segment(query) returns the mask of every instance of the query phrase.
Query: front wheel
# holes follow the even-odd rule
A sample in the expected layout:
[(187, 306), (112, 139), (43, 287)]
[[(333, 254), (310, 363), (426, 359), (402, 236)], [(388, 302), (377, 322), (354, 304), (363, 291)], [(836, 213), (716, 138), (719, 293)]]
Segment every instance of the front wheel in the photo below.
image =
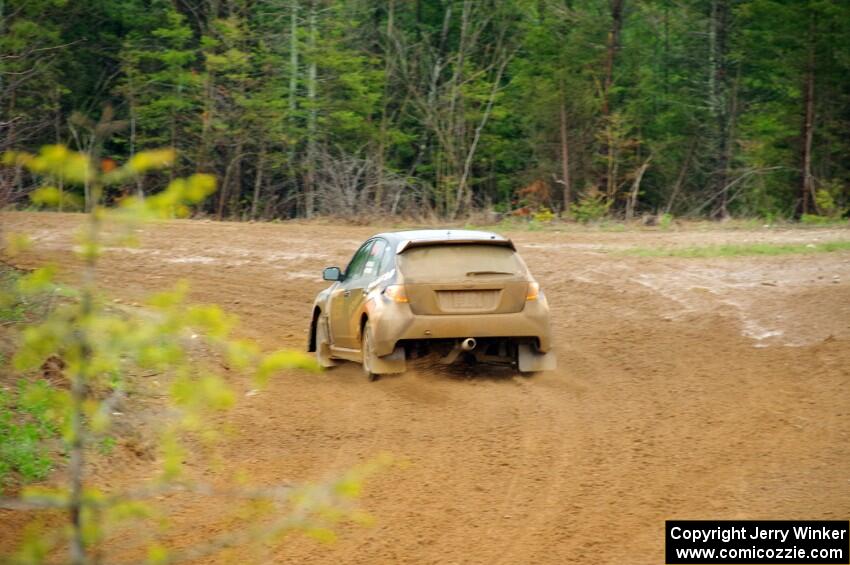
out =
[(377, 380), (379, 375), (373, 372), (374, 366), (374, 355), (372, 345), (371, 329), (367, 321), (367, 323), (362, 331), (361, 342), (362, 366), (365, 374), (370, 382)]

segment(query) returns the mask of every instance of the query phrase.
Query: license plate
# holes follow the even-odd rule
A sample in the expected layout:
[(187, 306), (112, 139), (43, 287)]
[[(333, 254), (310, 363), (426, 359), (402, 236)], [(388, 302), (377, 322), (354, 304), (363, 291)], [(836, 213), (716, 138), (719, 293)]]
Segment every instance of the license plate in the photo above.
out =
[(498, 290), (485, 290), (481, 291), (445, 291), (439, 292), (439, 298), (440, 306), (445, 310), (475, 310), (490, 309), (495, 306), (495, 301), (498, 295)]

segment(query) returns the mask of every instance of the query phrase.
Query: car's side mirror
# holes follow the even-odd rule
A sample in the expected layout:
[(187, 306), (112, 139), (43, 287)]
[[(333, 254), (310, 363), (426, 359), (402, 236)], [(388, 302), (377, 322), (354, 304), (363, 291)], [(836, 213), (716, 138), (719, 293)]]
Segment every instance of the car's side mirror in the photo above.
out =
[(337, 267), (328, 267), (323, 270), (323, 280), (330, 281), (339, 281), (343, 279), (341, 270)]

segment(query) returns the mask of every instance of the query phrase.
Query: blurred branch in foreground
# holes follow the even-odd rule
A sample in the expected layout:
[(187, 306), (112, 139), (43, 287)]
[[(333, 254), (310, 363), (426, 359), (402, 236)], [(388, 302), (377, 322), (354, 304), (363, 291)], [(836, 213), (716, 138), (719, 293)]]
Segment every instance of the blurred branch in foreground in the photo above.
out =
[[(186, 453), (193, 446), (213, 447), (218, 436), (209, 417), (235, 404), (236, 392), (209, 362), (192, 354), (200, 342), (229, 366), (251, 376), (258, 387), (283, 369), (319, 370), (313, 359), (296, 351), (262, 352), (256, 344), (233, 337), (236, 320), (216, 306), (186, 304), (187, 285), (182, 282), (149, 298), (144, 312), (130, 312), (108, 307), (96, 277), (98, 262), (105, 245), (132, 245), (140, 222), (184, 216), (216, 190), (213, 176), (201, 174), (172, 180), (165, 190), (147, 198), (133, 196), (121, 199), (115, 207), (103, 206), (105, 188), (128, 183), (148, 171), (170, 167), (176, 156), (171, 149), (140, 152), (123, 165), (100, 166), (95, 150), (80, 154), (60, 145), (46, 146), (37, 155), (10, 152), (3, 155), (3, 164), (26, 168), (48, 182), (32, 194), (33, 203), (59, 207), (64, 197), (61, 187), (48, 181), (61, 179), (63, 185), (85, 185), (88, 213), (75, 250), (82, 262), (79, 289), (55, 283), (55, 269), (45, 265), (17, 278), (15, 292), (24, 296), (50, 292), (61, 299), (42, 319), (26, 326), (14, 359), (15, 371), (24, 372), (38, 368), (49, 358), (59, 358), (70, 385), (43, 389), (47, 415), (61, 433), (69, 460), (63, 487), (25, 488), (19, 498), (0, 500), (0, 507), (17, 510), (59, 510), (67, 514), (68, 529), (26, 537), (11, 561), (23, 563), (41, 562), (66, 539), (71, 563), (79, 565), (100, 561), (99, 551), (112, 527), (122, 522), (144, 520), (154, 515), (148, 499), (178, 492), (248, 501), (257, 522), (172, 554), (158, 541), (148, 546), (148, 561), (162, 563), (198, 558), (250, 541), (277, 538), (284, 532), (298, 528), (324, 540), (332, 537), (331, 526), (342, 519), (366, 522), (369, 518), (352, 504), (364, 476), (389, 461), (385, 458), (353, 469), (321, 484), (223, 487), (191, 483), (181, 472)], [(109, 431), (115, 403), (122, 401), (133, 369), (163, 375), (169, 379), (168, 412), (160, 429), (158, 447), (162, 468), (157, 480), (122, 492), (109, 492), (96, 488), (87, 464), (90, 451)], [(23, 238), (11, 236), (7, 253), (12, 256), (27, 247)]]

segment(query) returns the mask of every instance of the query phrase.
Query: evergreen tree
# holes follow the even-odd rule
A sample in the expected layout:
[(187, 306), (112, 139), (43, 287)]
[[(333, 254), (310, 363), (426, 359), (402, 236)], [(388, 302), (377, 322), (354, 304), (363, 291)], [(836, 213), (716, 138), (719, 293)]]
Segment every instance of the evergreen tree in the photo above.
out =
[[(221, 218), (293, 217), (327, 213), (392, 213), (400, 211), (454, 217), (488, 206), (503, 210), (546, 206), (561, 211), (586, 200), (608, 214), (629, 218), (643, 212), (722, 217), (734, 214), (841, 216), (850, 205), (850, 4), (831, 0), (485, 0), (386, 0), (237, 0), (202, 2), (147, 0), (68, 2), (61, 0), (0, 0), (0, 148), (32, 149), (55, 141), (84, 146), (86, 134), (72, 115), (98, 116), (106, 105), (115, 108), (115, 120), (127, 123), (103, 146), (107, 156), (118, 161), (150, 147), (174, 146), (182, 157), (172, 175), (199, 170), (218, 175), (223, 188), (205, 211)], [(25, 170), (5, 168), (0, 173), (0, 198), (17, 198), (33, 185)], [(120, 189), (150, 195), (166, 184), (165, 172)]]

